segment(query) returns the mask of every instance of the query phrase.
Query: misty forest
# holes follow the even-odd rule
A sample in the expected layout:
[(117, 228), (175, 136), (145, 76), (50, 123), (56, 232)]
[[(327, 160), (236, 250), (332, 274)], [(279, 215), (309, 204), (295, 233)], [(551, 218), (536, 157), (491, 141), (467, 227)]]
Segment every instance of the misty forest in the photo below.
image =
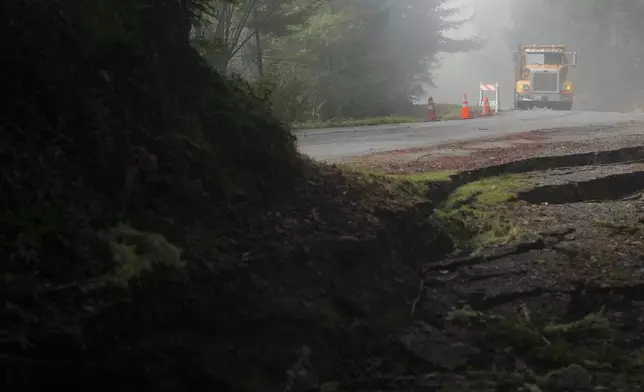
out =
[[(443, 54), (483, 53), (490, 44), (480, 37), (451, 38), (450, 33), (469, 23), (459, 0), (3, 0), (0, 5), (3, 57), (0, 84), (7, 99), (0, 109), (0, 275), (2, 279), (0, 339), (1, 390), (11, 391), (254, 391), (319, 392), (397, 390), (512, 391), (589, 390), (589, 374), (607, 390), (624, 390), (643, 383), (644, 345), (639, 337), (617, 333), (603, 309), (583, 295), (609, 295), (598, 289), (540, 290), (491, 298), (471, 288), (485, 279), (516, 274), (495, 272), (482, 277), (455, 270), (546, 246), (545, 234), (535, 239), (499, 217), (522, 215), (508, 207), (525, 180), (501, 175), (506, 167), (516, 174), (530, 166), (467, 167), (467, 171), (428, 168), (381, 173), (317, 161), (299, 152), (297, 123), (390, 116), (414, 116), (414, 103), (432, 93)], [(507, 60), (518, 43), (556, 41), (579, 51), (584, 64), (574, 76), (579, 93), (621, 110), (643, 101), (644, 2), (621, 0), (544, 0), (497, 2), (510, 11), (513, 25), (503, 29)], [(569, 308), (581, 313), (555, 319), (547, 311), (528, 313), (523, 303), (502, 316), (490, 312), (498, 304), (541, 294), (572, 298)], [(453, 102), (442, 102), (461, 110), (458, 91)], [(457, 288), (450, 279), (472, 279)]]
[(192, 42), (212, 67), (228, 75), (236, 74), (257, 83), (263, 88), (271, 91), (271, 104), (280, 117), (287, 121), (344, 117), (365, 117), (408, 112), (412, 95), (421, 95), (423, 86), (431, 82), (430, 70), (435, 64), (436, 53), (468, 50), (477, 47), (477, 40), (452, 40), (443, 35), (444, 31), (457, 28), (463, 21), (449, 22), (444, 18), (459, 13), (457, 8), (444, 7), (446, 0), (353, 0), (343, 3), (314, 0), (277, 1), (259, 0), (244, 0), (240, 4), (220, 3), (195, 27)]

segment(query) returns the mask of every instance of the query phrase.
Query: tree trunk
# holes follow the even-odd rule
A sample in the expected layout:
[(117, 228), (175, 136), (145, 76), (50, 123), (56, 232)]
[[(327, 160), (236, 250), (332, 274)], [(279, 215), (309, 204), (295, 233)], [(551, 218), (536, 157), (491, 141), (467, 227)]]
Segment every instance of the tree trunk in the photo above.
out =
[(255, 31), (256, 53), (256, 58), (258, 71), (258, 75), (260, 80), (264, 78), (264, 70), (263, 63), (261, 46), (259, 29)]

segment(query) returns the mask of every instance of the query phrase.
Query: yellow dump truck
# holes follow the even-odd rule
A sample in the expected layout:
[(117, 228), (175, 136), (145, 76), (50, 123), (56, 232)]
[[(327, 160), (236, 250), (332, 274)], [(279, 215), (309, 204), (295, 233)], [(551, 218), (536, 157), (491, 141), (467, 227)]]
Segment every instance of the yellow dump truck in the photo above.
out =
[(577, 67), (577, 52), (567, 52), (565, 45), (519, 45), (518, 50), (514, 52), (515, 74), (515, 89), (514, 108), (523, 110), (535, 107), (543, 107), (558, 110), (572, 110), (574, 96), (572, 83), (568, 79), (568, 68)]

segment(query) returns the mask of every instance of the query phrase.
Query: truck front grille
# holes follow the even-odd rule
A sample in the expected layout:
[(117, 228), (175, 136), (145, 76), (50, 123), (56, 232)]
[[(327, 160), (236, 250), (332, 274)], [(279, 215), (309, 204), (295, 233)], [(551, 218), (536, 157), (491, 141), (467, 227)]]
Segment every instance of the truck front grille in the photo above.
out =
[(557, 73), (533, 73), (533, 82), (532, 87), (533, 91), (542, 92), (559, 92), (558, 83), (558, 77)]

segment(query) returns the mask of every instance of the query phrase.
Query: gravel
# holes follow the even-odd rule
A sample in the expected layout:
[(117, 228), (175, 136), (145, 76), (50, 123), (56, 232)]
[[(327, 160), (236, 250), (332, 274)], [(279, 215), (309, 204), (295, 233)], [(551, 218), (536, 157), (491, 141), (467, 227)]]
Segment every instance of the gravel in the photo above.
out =
[[(459, 171), (475, 169), (534, 157), (572, 154), (615, 149), (640, 145), (644, 145), (644, 135), (622, 135), (616, 136), (609, 134), (584, 140), (571, 140), (561, 141), (557, 140), (558, 135), (551, 132), (537, 131), (528, 133), (516, 134), (508, 137), (447, 144), (424, 149), (400, 150), (373, 154), (353, 159), (350, 163), (360, 168), (375, 171), (394, 173), (406, 173), (447, 170), (452, 171)], [(490, 148), (479, 148), (482, 144)], [(496, 143), (500, 147), (492, 147)]]
[(529, 177), (537, 184), (541, 186), (548, 185), (557, 185), (575, 182), (588, 181), (612, 175), (624, 174), (644, 170), (644, 164), (625, 164), (613, 165), (591, 166), (568, 168), (560, 168), (543, 171), (532, 172)]

